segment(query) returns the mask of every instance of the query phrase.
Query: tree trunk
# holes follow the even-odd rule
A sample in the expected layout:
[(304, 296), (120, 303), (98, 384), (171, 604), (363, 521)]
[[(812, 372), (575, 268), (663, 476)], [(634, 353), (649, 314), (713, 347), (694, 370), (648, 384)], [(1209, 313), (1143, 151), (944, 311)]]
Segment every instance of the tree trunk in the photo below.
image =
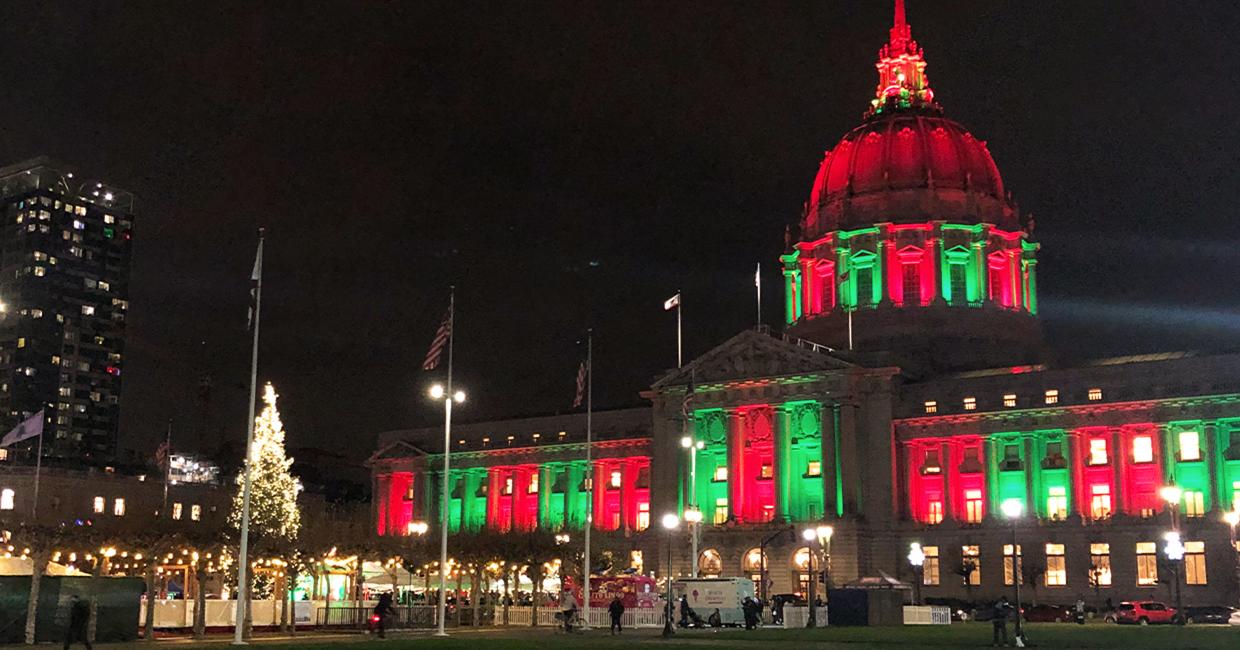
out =
[(294, 571), (289, 574), (291, 578), (289, 587), (287, 591), (286, 597), (290, 602), (290, 608), (289, 633), (292, 637), (296, 635), (296, 611), (295, 590), (300, 572)]
[(96, 640), (98, 605), (98, 596), (101, 590), (101, 579), (108, 569), (108, 559), (100, 555), (96, 561), (91, 585), (90, 612), (87, 633), (87, 639), (93, 644)]
[(50, 560), (51, 552), (43, 549), (36, 549), (32, 557), (32, 570), (30, 591), (28, 601), (25, 632), (25, 643), (32, 646), (35, 642), (36, 624), (41, 582), (42, 577)]
[(273, 599), (278, 594), (281, 602), (280, 621), (280, 629), (282, 633), (287, 633), (288, 629), (289, 604), (289, 600), (288, 596), (290, 592), (286, 579), (281, 576), (277, 581), (278, 589), (273, 589)]
[(472, 624), (475, 629), (480, 626), (479, 611), (480, 598), (478, 586), (479, 584), (479, 573), (476, 569), (471, 576), (471, 585), (470, 600), (472, 607), (473, 615)]
[(538, 618), (538, 608), (540, 597), (540, 593), (541, 581), (540, 577), (541, 571), (532, 567), (533, 571), (530, 575), (532, 582), (532, 599), (531, 626), (537, 626)]
[(506, 627), (509, 623), (509, 601), (511, 597), (511, 592), (509, 588), (510, 584), (509, 579), (510, 571), (505, 567), (503, 578), (503, 586), (504, 594), (502, 598), (502, 622)]
[[(154, 560), (152, 559), (147, 564), (145, 573), (146, 589), (147, 593), (145, 619), (144, 622), (144, 640), (148, 641), (152, 641), (154, 637), (154, 623), (155, 619), (156, 595), (155, 585), (156, 577), (156, 568)], [(158, 554), (152, 552), (152, 558)]]
[(459, 629), (461, 622), (462, 612), (463, 606), (461, 594), (462, 577), (461, 572), (464, 569), (458, 569), (455, 591), (455, 619), (456, 625)]
[(205, 584), (206, 572), (201, 566), (196, 568), (195, 572), (196, 586), (194, 621), (193, 630), (193, 639), (200, 640), (205, 638), (205, 615), (206, 603)]

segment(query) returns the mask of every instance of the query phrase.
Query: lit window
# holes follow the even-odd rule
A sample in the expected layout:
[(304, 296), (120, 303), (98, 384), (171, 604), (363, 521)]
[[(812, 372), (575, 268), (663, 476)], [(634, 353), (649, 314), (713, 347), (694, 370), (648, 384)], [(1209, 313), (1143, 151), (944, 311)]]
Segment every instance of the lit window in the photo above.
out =
[(808, 461), (807, 466), (806, 476), (811, 477), (821, 476), (821, 465), (820, 461)]
[(80, 220), (75, 219), (73, 222), (74, 229), (79, 230), (85, 230), (85, 223)]
[(86, 316), (95, 315), (95, 307), (90, 305), (81, 305), (81, 311), (82, 315)]
[(98, 514), (105, 512), (105, 501), (104, 497), (100, 496), (96, 496), (93, 500), (93, 512)]
[(728, 469), (725, 465), (721, 465), (716, 467), (713, 476), (713, 481), (718, 482), (722, 482), (727, 481), (728, 477)]
[(1204, 501), (1204, 493), (1200, 491), (1187, 490), (1183, 492), (1184, 508), (1184, 512), (1187, 517), (1197, 518), (1203, 516), (1205, 512)]
[(1045, 403), (1049, 405), (1050, 404), (1057, 404), (1059, 401), (1059, 391), (1055, 389), (1045, 390)]
[(1052, 520), (1063, 520), (1067, 518), (1068, 510), (1066, 488), (1062, 486), (1053, 486), (1048, 488), (1047, 509), (1047, 516)]
[(977, 404), (975, 397), (965, 397), (963, 400), (963, 406), (964, 410), (969, 411), (976, 410)]
[(937, 401), (926, 401), (924, 404), (925, 412), (929, 414), (937, 413)]
[(1189, 585), (1207, 585), (1206, 563), (1204, 543), (1200, 541), (1185, 541), (1184, 546), (1185, 582)]
[(715, 506), (715, 510), (713, 519), (713, 523), (717, 525), (721, 525), (727, 522), (728, 516), (728, 499), (725, 497), (716, 498)]
[(1004, 584), (1009, 586), (1014, 584), (1015, 577), (1019, 575), (1022, 583), (1024, 583), (1023, 576), (1023, 554), (1022, 547), (1018, 544), (1015, 548), (1015, 563), (1016, 567), (1014, 573), (1013, 566), (1013, 547), (1010, 543), (1003, 546), (1004, 562)]
[(15, 507), (15, 493), (13, 489), (9, 488), (0, 489), (0, 510), (13, 510)]
[(943, 520), (943, 503), (939, 500), (934, 500), (927, 503), (927, 523), (932, 524), (940, 524)]
[[(8, 458), (8, 449), (0, 448), (0, 461), (6, 461)], [(5, 390), (7, 390), (7, 385), (5, 385)]]
[(511, 477), (507, 477), (502, 492), (503, 495), (511, 495), (513, 491), (513, 480)]
[(1195, 461), (1200, 460), (1199, 434), (1195, 431), (1183, 431), (1178, 434), (1179, 448), (1179, 460), (1184, 461)]
[(26, 345), (26, 339), (23, 337), (19, 337), (17, 340), (17, 348), (24, 348)]
[(125, 498), (115, 498), (113, 506), (113, 512), (114, 516), (125, 516)]
[(1153, 451), (1152, 438), (1146, 434), (1142, 436), (1138, 436), (1133, 439), (1133, 463), (1148, 463), (1153, 462)]
[(1089, 465), (1104, 465), (1108, 463), (1108, 459), (1107, 440), (1100, 438), (1092, 438), (1089, 442), (1090, 446), (1089, 453)]
[(941, 468), (939, 460), (939, 452), (937, 448), (927, 448), (924, 451), (922, 470), (922, 474), (936, 474), (941, 473)]
[(1103, 396), (1102, 389), (1100, 388), (1089, 388), (1087, 396), (1089, 401), (1097, 401), (1102, 400)]
[(44, 277), (46, 273), (45, 267), (41, 266), (33, 266), (33, 272), (36, 277)]
[(965, 490), (965, 506), (966, 522), (973, 524), (982, 523), (984, 513), (983, 506), (983, 498), (981, 490)]
[(940, 582), (940, 569), (939, 550), (937, 546), (923, 546), (922, 550), (925, 557), (922, 570), (923, 572), (922, 576), (923, 584), (929, 586), (937, 586)]
[(1103, 587), (1112, 585), (1112, 578), (1110, 560), (1109, 543), (1090, 543), (1090, 567), (1089, 571), (1090, 585), (1094, 587)]
[(529, 483), (527, 487), (527, 494), (537, 494), (539, 490), (539, 477), (537, 473), (531, 474)]
[(610, 487), (614, 489), (615, 488), (620, 488), (622, 484), (622, 473), (617, 470), (610, 473)]
[(638, 531), (642, 531), (648, 528), (650, 523), (650, 506), (649, 502), (638, 502), (638, 511), (636, 521), (636, 528)]
[(1091, 486), (1091, 518), (1096, 519), (1104, 519), (1110, 516), (1112, 511), (1111, 504), (1110, 486), (1106, 484), (1095, 484)]
[(172, 512), (172, 518), (178, 521), (182, 519), (183, 511), (183, 507), (181, 503), (177, 502), (173, 503)]
[(201, 521), (201, 506), (197, 504), (191, 505), (191, 512), (190, 517), (192, 521)]
[(765, 479), (773, 479), (773, 465), (769, 463), (763, 463), (760, 468), (760, 478)]
[(1045, 582), (1046, 586), (1066, 586), (1066, 575), (1065, 548), (1063, 544), (1046, 543), (1045, 547), (1046, 553), (1046, 567)]
[(1015, 407), (1017, 404), (1017, 396), (1014, 394), (1005, 394), (1003, 397), (1003, 403), (1005, 407)]
[(1157, 557), (1157, 551), (1155, 542), (1140, 542), (1136, 544), (1137, 568), (1137, 586), (1156, 586), (1158, 582)]
[(981, 585), (980, 565), (980, 550), (978, 546), (974, 545), (962, 546), (962, 573), (964, 577), (964, 584), (971, 585)]

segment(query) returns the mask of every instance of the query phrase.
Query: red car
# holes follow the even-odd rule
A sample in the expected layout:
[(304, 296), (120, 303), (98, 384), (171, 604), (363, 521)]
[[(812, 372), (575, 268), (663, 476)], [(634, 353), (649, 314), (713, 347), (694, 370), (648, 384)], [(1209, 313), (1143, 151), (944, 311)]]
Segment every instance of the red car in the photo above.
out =
[(1155, 601), (1139, 601), (1135, 602), (1121, 602), (1115, 613), (1115, 622), (1121, 624), (1137, 624), (1141, 625), (1156, 624), (1170, 624), (1176, 621), (1176, 610), (1161, 602)]

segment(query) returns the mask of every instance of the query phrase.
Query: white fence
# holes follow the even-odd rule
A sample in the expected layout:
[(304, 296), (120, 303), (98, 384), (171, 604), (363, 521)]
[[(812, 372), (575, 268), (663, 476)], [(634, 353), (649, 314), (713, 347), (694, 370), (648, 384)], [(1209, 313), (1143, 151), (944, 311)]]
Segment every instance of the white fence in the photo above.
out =
[(905, 605), (903, 609), (903, 624), (908, 625), (951, 625), (951, 612), (949, 607), (939, 606), (915, 606)]
[[(663, 627), (664, 621), (661, 609), (653, 608), (627, 609), (621, 617), (621, 623), (624, 628)], [(527, 606), (519, 607), (509, 607), (509, 626), (531, 626), (532, 608)], [(610, 618), (605, 607), (591, 607), (588, 624), (592, 627), (610, 628)], [(561, 623), (554, 618), (560, 612), (553, 607), (540, 607), (538, 611), (538, 626), (555, 626)], [(495, 616), (496, 624), (502, 624), (502, 608), (497, 607)]]
[[(784, 606), (783, 611), (784, 621), (783, 626), (786, 628), (803, 628), (807, 626), (809, 617), (809, 607), (794, 607)], [(828, 624), (828, 606), (821, 606), (816, 608), (815, 614), (816, 618), (815, 624), (819, 627), (826, 627)]]
[[(189, 628), (193, 626), (196, 603), (192, 600), (155, 600), (155, 627), (163, 629), (168, 628)], [(236, 600), (205, 600), (205, 626), (210, 627), (232, 627), (235, 623)], [(279, 626), (280, 610), (280, 602), (272, 600), (253, 600), (251, 614), (254, 626)], [(313, 623), (315, 610), (323, 606), (323, 601), (295, 601), (293, 611), (298, 625), (308, 625)], [(145, 624), (147, 601), (142, 601), (140, 608), (138, 621), (139, 627)]]

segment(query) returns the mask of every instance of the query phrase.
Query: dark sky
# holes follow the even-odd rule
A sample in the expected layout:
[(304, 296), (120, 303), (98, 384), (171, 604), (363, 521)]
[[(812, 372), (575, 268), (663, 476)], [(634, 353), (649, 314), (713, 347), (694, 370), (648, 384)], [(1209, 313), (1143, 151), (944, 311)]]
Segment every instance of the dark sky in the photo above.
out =
[[(144, 197), (135, 240), (122, 444), (149, 451), (173, 417), (180, 447), (207, 449), (243, 436), (249, 343), (243, 328), (255, 229), (270, 228), (260, 377), (277, 382), (291, 445), (315, 445), (363, 458), (379, 430), (435, 422), (439, 411), (423, 398), (427, 377), (418, 369), (453, 282), (459, 286), (458, 372), (472, 398), (461, 415), (470, 418), (562, 409), (571, 402), (579, 336), (591, 323), (597, 330), (598, 404), (630, 404), (658, 372), (675, 363), (674, 320), (659, 304), (679, 287), (685, 288), (686, 355), (692, 357), (753, 322), (753, 263), (764, 262), (767, 321), (777, 323), (783, 305), (776, 269), (784, 225), (796, 220), (823, 152), (859, 120), (876, 83), (873, 62), (890, 26), (891, 2), (534, 2), (100, 3), (0, 3), (0, 150), (5, 163), (47, 153)], [(1240, 334), (1237, 273), (1240, 106), (1234, 48), (1240, 14), (1226, 2), (1022, 2), (909, 0), (909, 19), (926, 53), (937, 99), (989, 147), (1023, 209), (1037, 214), (1042, 308), (1052, 340), (1078, 354), (1226, 346)], [(205, 404), (198, 386), (205, 375), (212, 379)]]

